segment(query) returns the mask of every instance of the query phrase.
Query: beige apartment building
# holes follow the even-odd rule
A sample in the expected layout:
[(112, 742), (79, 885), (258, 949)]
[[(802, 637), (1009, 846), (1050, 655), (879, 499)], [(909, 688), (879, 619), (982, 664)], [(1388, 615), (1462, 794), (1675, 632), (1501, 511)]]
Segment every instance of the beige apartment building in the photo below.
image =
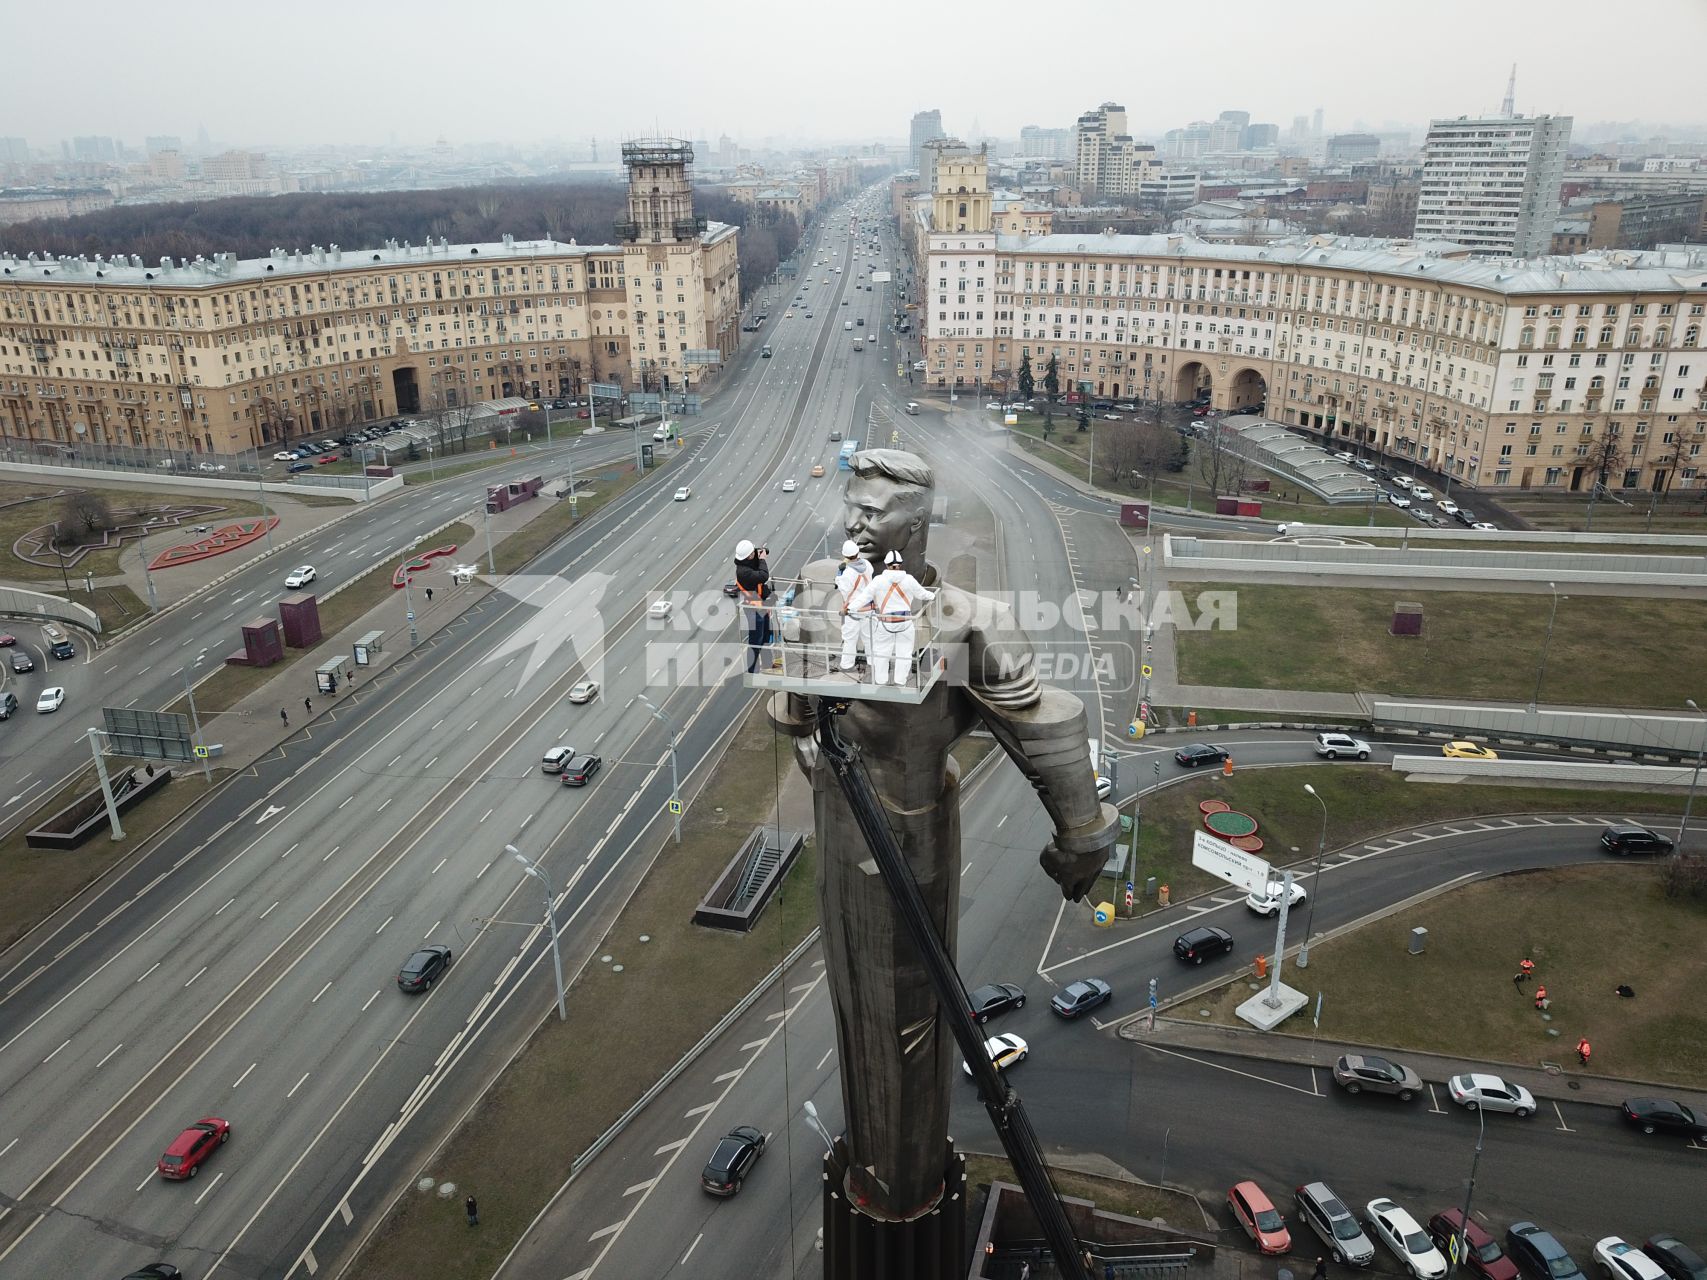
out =
[(1606, 253), (1525, 261), (1476, 259), (1452, 244), (1313, 237), (1261, 246), (1214, 244), (1176, 235), (1056, 234), (1030, 237), (999, 234), (977, 212), (989, 208), (976, 157), (968, 157), (934, 194), (920, 296), (927, 385), (1012, 388), (1026, 356), (1040, 387), (1049, 357), (1056, 357), (1063, 394), (1081, 387), (1110, 400), (1183, 401), (1205, 391), (1221, 409), (1262, 409), (1268, 417), (1415, 460), (1476, 486), (1569, 491), (1591, 487), (1601, 441), (1615, 436), (1618, 465), (1606, 480), (1611, 487), (1667, 491), (1700, 488), (1707, 463), (1706, 249)]
[(628, 217), (617, 226), (621, 244), (586, 246), (549, 241), (406, 245), (351, 251), (332, 246), (244, 261), (229, 255), (147, 267), (140, 259), (0, 257), (0, 435), (73, 447), (83, 443), (117, 444), (229, 455), (388, 416), (512, 396), (574, 395), (592, 380), (651, 390), (691, 388), (734, 351), (739, 332), (737, 229), (693, 216), (687, 143), (631, 143)]

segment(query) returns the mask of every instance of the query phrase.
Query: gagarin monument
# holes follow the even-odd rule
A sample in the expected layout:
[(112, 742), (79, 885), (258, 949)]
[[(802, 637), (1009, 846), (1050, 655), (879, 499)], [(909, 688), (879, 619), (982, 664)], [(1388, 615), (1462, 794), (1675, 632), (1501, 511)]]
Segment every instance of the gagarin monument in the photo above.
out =
[(925, 555), (935, 476), (923, 458), (897, 449), (871, 449), (855, 454), (845, 496), (844, 526), (866, 562), (879, 567), (898, 551), (902, 569), (935, 596), (928, 621), (920, 619), (919, 642), (936, 655), (952, 653), (951, 674), (934, 680), (910, 701), (861, 696), (852, 676), (833, 670), (842, 647), (836, 559), (813, 562), (802, 570), (792, 642), (800, 653), (825, 655), (798, 687), (775, 686), (767, 708), (773, 726), (794, 739), (795, 757), (813, 786), (823, 952), (834, 1012), (846, 1124), (846, 1198), (859, 1212), (881, 1223), (902, 1223), (931, 1212), (943, 1195), (951, 1087), (960, 1058), (920, 959), (845, 797), (818, 750), (816, 702), (838, 678), (854, 689), (839, 720), (841, 739), (854, 748), (950, 956), (954, 953), (961, 865), (959, 767), (949, 751), (967, 732), (982, 724), (1030, 781), (1053, 823), (1054, 835), (1041, 852), (1041, 867), (1073, 901), (1088, 893), (1110, 854), (1119, 826), (1116, 811), (1097, 799), (1083, 706), (1076, 696), (1039, 682), (1032, 648), (1005, 605), (944, 583)]

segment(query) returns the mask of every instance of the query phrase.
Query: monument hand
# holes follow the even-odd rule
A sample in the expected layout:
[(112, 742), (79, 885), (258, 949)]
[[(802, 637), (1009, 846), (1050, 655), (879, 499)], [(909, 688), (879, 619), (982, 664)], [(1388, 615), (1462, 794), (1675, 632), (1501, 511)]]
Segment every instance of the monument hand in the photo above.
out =
[(1112, 846), (1087, 852), (1070, 854), (1062, 851), (1052, 839), (1045, 847), (1040, 856), (1040, 864), (1048, 875), (1059, 884), (1065, 898), (1072, 901), (1080, 901), (1091, 890), (1108, 859)]

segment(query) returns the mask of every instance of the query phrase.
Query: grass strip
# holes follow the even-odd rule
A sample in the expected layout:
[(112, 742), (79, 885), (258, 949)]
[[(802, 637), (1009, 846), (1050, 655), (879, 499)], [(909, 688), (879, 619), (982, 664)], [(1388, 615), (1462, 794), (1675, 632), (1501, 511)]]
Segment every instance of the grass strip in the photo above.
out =
[[(1308, 971), (1287, 970), (1286, 981), (1323, 996), (1320, 1036), (1359, 1043), (1462, 1057), (1469, 1067), (1479, 1063), (1563, 1064), (1579, 1075), (1573, 1046), (1585, 1034), (1594, 1046), (1589, 1074), (1707, 1088), (1707, 1012), (1700, 999), (1702, 972), (1699, 942), (1707, 933), (1707, 902), (1665, 898), (1656, 866), (1604, 863), (1514, 873), (1468, 884), (1338, 938), (1312, 944)], [(1183, 1016), (1236, 1023), (1232, 1010), (1252, 993), (1244, 979), (1179, 1011)], [(1533, 1007), (1534, 981), (1520, 988), (1511, 979), (1525, 956), (1536, 962), (1536, 979), (1547, 987), (1550, 1020)], [(1428, 929), (1426, 951), (1408, 955), (1409, 932), (1418, 925)], [(1308, 1019), (1295, 1019), (1280, 1028), (1303, 1036), (1312, 1032)], [(1635, 989), (1634, 1000), (1616, 996), (1619, 983)]]
[[(471, 1190), (481, 1201), (481, 1228), (470, 1233), (457, 1202), (444, 1202), (430, 1192), (405, 1197), (358, 1260), (352, 1273), (367, 1280), (414, 1280), (428, 1274), (443, 1280), (485, 1280), (567, 1176), (571, 1162), (794, 947), (816, 923), (815, 850), (811, 840), (752, 932), (742, 936), (693, 925), (692, 909), (755, 824), (777, 801), (777, 784), (796, 769), (791, 755), (755, 706), (735, 733), (709, 784), (683, 815), (683, 845), (667, 843), (593, 955), (613, 957), (613, 965), (591, 961), (569, 990), (567, 1022), (549, 1018), (423, 1174)], [(636, 1016), (636, 1010), (668, 1008), (668, 1017)]]
[[(1548, 641), (1552, 596), (1380, 588), (1335, 588), (1243, 583), (1236, 585), (1237, 623), (1232, 627), (1177, 631), (1178, 680), (1186, 684), (1327, 691), (1364, 690), (1396, 695), (1524, 702), (1566, 700), (1575, 705), (1679, 708), (1700, 692), (1699, 673), (1707, 668), (1707, 601), (1561, 595)], [(1420, 599), (1426, 617), (1422, 637), (1395, 637), (1388, 633), (1395, 603)], [(1229, 590), (1225, 584), (1191, 584), (1180, 587), (1194, 617), (1201, 592)], [(1536, 677), (1544, 650), (1549, 681), (1537, 696)]]

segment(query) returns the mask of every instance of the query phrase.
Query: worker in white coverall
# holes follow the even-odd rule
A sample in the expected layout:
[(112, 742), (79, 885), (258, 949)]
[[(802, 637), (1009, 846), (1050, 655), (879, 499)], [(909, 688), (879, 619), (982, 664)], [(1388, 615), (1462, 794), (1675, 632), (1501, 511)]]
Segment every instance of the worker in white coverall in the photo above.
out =
[(874, 684), (888, 684), (892, 660), (895, 673), (894, 684), (904, 686), (911, 674), (916, 636), (915, 614), (918, 608), (935, 598), (935, 593), (926, 588), (903, 567), (903, 557), (899, 551), (892, 550), (885, 556), (885, 569), (858, 591), (848, 602), (849, 611), (857, 611), (870, 604), (876, 605), (869, 650)]
[(842, 545), (843, 563), (836, 576), (836, 586), (843, 599), (841, 630), (842, 647), (839, 667), (843, 671), (852, 671), (855, 665), (857, 650), (862, 649), (869, 655), (871, 651), (871, 620), (875, 611), (874, 603), (856, 613), (847, 603), (872, 580), (873, 570), (870, 561), (861, 554), (858, 544), (850, 539)]

